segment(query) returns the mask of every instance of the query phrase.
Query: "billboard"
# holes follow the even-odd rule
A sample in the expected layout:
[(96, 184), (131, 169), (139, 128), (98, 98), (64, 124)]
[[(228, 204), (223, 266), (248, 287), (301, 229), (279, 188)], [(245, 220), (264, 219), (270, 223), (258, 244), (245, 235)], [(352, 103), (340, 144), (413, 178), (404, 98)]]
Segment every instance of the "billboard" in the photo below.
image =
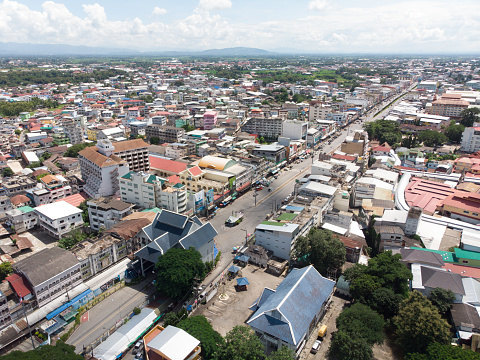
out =
[(195, 211), (197, 212), (203, 210), (205, 207), (205, 192), (206, 191), (202, 190), (198, 192), (196, 192), (194, 197), (195, 199)]
[(229, 186), (230, 190), (231, 190), (235, 189), (236, 185), (236, 177), (234, 176), (230, 178), (229, 179)]
[(209, 206), (213, 204), (214, 200), (214, 189), (210, 189), (206, 191), (206, 202), (208, 205)]

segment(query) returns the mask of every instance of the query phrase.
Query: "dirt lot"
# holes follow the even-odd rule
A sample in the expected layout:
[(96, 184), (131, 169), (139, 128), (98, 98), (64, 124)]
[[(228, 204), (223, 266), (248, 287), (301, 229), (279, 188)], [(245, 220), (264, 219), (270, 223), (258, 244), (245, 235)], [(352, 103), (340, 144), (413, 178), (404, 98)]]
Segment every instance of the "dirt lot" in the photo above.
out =
[[(241, 268), (242, 275), (236, 277), (247, 277), (250, 284), (248, 290), (237, 292), (233, 286), (237, 284), (235, 279), (229, 281), (227, 280), (225, 285), (220, 285), (218, 293), (207, 305), (203, 305), (196, 310), (195, 315), (204, 315), (212, 324), (213, 328), (223, 336), (235, 326), (244, 324), (253, 313), (249, 308), (253, 303), (261, 294), (264, 288), (267, 287), (274, 289), (280, 284), (284, 277), (278, 277), (268, 273), (265, 270), (253, 265), (247, 265), (245, 268)], [(221, 301), (220, 296), (223, 293), (227, 296)]]

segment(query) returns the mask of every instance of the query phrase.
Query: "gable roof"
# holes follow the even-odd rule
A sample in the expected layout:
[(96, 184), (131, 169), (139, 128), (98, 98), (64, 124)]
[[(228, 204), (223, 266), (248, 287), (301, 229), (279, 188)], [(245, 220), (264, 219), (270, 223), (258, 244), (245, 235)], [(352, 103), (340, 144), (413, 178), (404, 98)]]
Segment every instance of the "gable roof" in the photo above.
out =
[(136, 139), (132, 140), (129, 140), (117, 142), (115, 142), (112, 144), (116, 150), (113, 152), (117, 153), (135, 149), (143, 148), (147, 148), (149, 145), (142, 139)]
[(10, 284), (13, 288), (15, 292), (20, 298), (25, 296), (31, 293), (31, 291), (28, 286), (26, 281), (23, 276), (17, 275), (19, 274), (14, 273), (5, 278)]
[(445, 265), (442, 255), (437, 253), (432, 252), (413, 249), (407, 249), (403, 248), (399, 250), (402, 257), (402, 263), (416, 263), (441, 267)]
[(150, 168), (155, 169), (169, 171), (167, 172), (179, 174), (187, 168), (187, 164), (181, 162), (165, 159), (160, 158), (153, 156), (149, 156), (150, 166)]
[(310, 324), (325, 303), (329, 298), (335, 285), (334, 281), (325, 278), (311, 265), (301, 269), (294, 269), (282, 282), (275, 291), (275, 293), (270, 295), (258, 309), (252, 317), (247, 323), (251, 327), (262, 331), (295, 346), (300, 343), (308, 331)]
[(194, 166), (187, 169), (187, 171), (193, 176), (198, 176), (202, 174), (202, 170), (197, 166)]
[(462, 281), (462, 277), (458, 274), (457, 274), (442, 270), (437, 270), (432, 268), (421, 266), (422, 285), (431, 288), (435, 288), (439, 287), (445, 289), (450, 290), (457, 294), (465, 295), (464, 287)]
[(96, 145), (91, 147), (87, 147), (79, 152), (78, 154), (89, 160), (99, 167), (105, 167), (122, 163), (127, 163), (119, 157), (113, 154), (108, 157), (98, 152)]
[(147, 347), (152, 350), (156, 350), (171, 360), (185, 360), (199, 345), (201, 342), (183, 330), (174, 326), (169, 325), (155, 337), (147, 343)]

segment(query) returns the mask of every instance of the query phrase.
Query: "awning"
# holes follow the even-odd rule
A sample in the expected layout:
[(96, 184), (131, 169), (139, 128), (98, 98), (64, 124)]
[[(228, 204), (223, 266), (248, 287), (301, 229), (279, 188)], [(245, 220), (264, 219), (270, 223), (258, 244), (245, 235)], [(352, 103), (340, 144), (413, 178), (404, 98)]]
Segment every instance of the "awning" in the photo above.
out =
[(231, 272), (236, 274), (240, 269), (240, 268), (234, 265), (232, 265), (228, 270), (228, 272)]
[(249, 284), (249, 283), (246, 277), (242, 277), (242, 278), (237, 279), (237, 285), (242, 286), (250, 285)]
[(85, 291), (68, 302), (59, 307), (45, 316), (47, 320), (49, 320), (53, 318), (83, 298), (93, 291), (89, 290), (91, 289)]
[(236, 260), (247, 263), (249, 261), (250, 257), (246, 255), (238, 255), (240, 256), (236, 256), (235, 259)]
[(248, 189), (248, 187), (252, 184), (249, 182), (245, 184), (238, 188), (237, 187), (237, 192), (240, 192)]

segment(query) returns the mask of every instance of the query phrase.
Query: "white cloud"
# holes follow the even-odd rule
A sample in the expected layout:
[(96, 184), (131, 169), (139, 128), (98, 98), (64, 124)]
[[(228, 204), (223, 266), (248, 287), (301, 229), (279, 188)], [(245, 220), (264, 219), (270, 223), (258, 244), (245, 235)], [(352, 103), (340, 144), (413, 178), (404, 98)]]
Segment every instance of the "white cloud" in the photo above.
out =
[(154, 7), (153, 11), (152, 12), (153, 15), (163, 15), (167, 13), (167, 10), (164, 8)]
[(308, 7), (309, 10), (313, 10), (320, 11), (326, 9), (329, 4), (329, 0), (313, 0), (309, 2)]
[(232, 3), (231, 0), (200, 0), (198, 6), (200, 8), (206, 10), (221, 10), (228, 9), (232, 7)]

